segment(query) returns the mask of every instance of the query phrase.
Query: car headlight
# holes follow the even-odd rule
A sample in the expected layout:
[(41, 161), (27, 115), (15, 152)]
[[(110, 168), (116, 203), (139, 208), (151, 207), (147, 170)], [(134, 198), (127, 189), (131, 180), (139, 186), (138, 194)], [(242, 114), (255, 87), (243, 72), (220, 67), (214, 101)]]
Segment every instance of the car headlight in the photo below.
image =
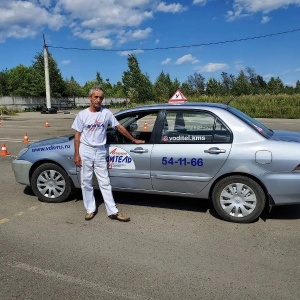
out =
[(20, 159), (22, 155), (23, 156), (28, 150), (28, 148), (23, 148), (18, 154), (16, 158), (16, 159)]

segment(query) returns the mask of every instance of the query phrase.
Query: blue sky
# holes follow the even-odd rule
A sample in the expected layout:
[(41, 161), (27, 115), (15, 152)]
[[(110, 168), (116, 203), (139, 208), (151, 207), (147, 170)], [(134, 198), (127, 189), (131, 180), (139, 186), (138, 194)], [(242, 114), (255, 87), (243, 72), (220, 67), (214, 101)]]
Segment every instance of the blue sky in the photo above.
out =
[[(109, 79), (112, 84), (121, 81), (123, 72), (128, 69), (127, 56), (134, 53), (138, 60), (142, 72), (147, 73), (153, 83), (162, 71), (169, 74), (173, 81), (176, 77), (181, 83), (196, 72), (201, 73), (207, 80), (211, 77), (219, 79), (222, 72), (237, 75), (242, 68), (251, 67), (268, 82), (271, 77), (279, 77), (286, 85), (294, 85), (300, 78), (300, 0), (187, 0), (183, 1), (131, 0), (33, 0), (25, 1), (1, 0), (0, 5), (0, 70), (10, 69), (21, 64), (27, 66), (32, 64), (35, 55), (43, 50), (43, 33), (50, 52), (56, 61), (64, 79), (74, 77), (80, 84), (95, 79), (97, 70), (104, 79)], [(247, 39), (239, 42), (218, 43), (219, 42)], [(59, 47), (80, 49), (63, 49)], [(275, 35), (284, 32), (290, 33)], [(262, 37), (255, 39), (247, 38)]]

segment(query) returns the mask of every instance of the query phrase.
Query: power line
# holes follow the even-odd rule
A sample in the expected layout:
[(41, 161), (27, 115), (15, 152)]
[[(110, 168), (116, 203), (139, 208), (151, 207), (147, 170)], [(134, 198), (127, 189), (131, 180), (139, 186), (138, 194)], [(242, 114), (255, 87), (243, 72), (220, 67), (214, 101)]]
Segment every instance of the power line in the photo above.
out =
[(239, 42), (251, 40), (259, 39), (276, 36), (295, 32), (300, 31), (300, 28), (291, 30), (263, 35), (251, 37), (237, 39), (214, 42), (205, 43), (190, 45), (173, 46), (163, 47), (147, 48), (141, 49), (143, 48), (119, 49), (105, 49), (87, 48), (67, 47), (57, 46), (53, 46), (47, 45), (48, 48), (53, 48), (67, 50), (93, 51), (117, 52), (130, 51), (137, 51), (135, 50), (144, 51), (166, 50), (172, 49), (189, 48), (195, 47), (206, 46), (207, 46), (223, 44)]

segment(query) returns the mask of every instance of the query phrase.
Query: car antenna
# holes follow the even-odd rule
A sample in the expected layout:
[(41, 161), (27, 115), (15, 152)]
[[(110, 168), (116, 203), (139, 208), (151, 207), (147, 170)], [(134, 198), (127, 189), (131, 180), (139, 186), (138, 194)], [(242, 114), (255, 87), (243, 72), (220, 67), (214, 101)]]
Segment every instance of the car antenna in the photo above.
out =
[(233, 97), (231, 98), (230, 98), (228, 102), (227, 101), (226, 105), (229, 106), (230, 102), (234, 100), (234, 97)]

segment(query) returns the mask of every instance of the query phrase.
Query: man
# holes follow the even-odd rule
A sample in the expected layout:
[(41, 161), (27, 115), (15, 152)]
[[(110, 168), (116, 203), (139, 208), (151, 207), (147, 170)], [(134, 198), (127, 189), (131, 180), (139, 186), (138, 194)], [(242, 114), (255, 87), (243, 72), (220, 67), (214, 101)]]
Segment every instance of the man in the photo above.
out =
[(125, 216), (118, 211), (113, 196), (107, 169), (106, 152), (105, 146), (106, 142), (106, 133), (108, 125), (110, 125), (118, 130), (124, 136), (134, 143), (139, 144), (145, 143), (144, 141), (135, 139), (116, 119), (111, 111), (101, 106), (104, 96), (104, 91), (98, 87), (94, 87), (89, 91), (90, 106), (78, 113), (71, 127), (75, 130), (74, 146), (75, 150), (74, 160), (77, 167), (81, 167), (81, 185), (84, 205), (86, 210), (85, 220), (89, 221), (93, 219), (96, 213), (96, 205), (92, 183), (93, 174), (95, 173), (104, 201), (107, 213), (109, 218), (125, 222), (130, 221), (130, 218)]

